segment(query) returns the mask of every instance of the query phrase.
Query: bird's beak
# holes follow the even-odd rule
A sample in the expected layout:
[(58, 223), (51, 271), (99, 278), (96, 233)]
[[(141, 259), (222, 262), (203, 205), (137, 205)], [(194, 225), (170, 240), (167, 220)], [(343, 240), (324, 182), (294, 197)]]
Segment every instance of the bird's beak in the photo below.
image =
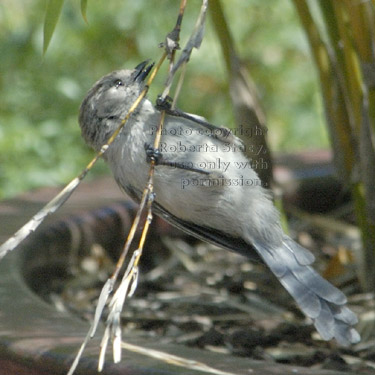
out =
[(154, 63), (153, 63), (149, 65), (149, 60), (147, 60), (139, 64), (135, 67), (134, 77), (134, 81), (141, 82), (143, 82), (150, 72), (154, 65)]

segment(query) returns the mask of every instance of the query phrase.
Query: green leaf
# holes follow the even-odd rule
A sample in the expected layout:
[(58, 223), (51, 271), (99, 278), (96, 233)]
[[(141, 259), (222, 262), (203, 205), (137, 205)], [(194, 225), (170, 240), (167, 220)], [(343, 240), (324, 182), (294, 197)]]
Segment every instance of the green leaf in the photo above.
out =
[(86, 17), (87, 3), (89, 1), (85, 0), (81, 0), (81, 13), (83, 18), (86, 23), (88, 23), (87, 16)]
[(48, 47), (54, 31), (61, 11), (64, 0), (48, 0), (45, 16), (44, 24), (43, 49), (43, 53), (44, 55)]

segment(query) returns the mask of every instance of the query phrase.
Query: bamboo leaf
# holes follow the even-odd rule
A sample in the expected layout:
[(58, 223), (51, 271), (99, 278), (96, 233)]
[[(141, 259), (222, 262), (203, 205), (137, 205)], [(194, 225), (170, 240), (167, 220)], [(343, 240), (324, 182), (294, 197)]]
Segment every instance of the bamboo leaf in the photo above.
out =
[(87, 5), (88, 1), (86, 0), (81, 0), (81, 13), (83, 18), (86, 23), (88, 23), (87, 16)]
[(238, 127), (244, 126), (253, 129), (258, 129), (260, 130), (256, 137), (246, 136), (244, 132), (240, 137), (245, 145), (246, 154), (251, 160), (255, 160), (257, 166), (256, 171), (265, 186), (270, 186), (272, 178), (272, 161), (270, 151), (267, 145), (266, 138), (266, 120), (258, 96), (255, 84), (252, 80), (240, 58), (236, 50), (230, 29), (230, 25), (227, 21), (221, 2), (218, 0), (210, 2), (210, 12), (214, 27), (221, 46), (228, 74), (228, 78), (230, 89), (230, 94), (236, 122)]
[(349, 104), (348, 112), (352, 115), (350, 118), (352, 129), (355, 129), (355, 133), (356, 135), (360, 128), (362, 114), (361, 111), (363, 94), (362, 93), (361, 84), (362, 80), (360, 66), (357, 52), (352, 35), (352, 30), (349, 21), (355, 17), (351, 14), (350, 14), (344, 2), (333, 2), (334, 7), (337, 18), (338, 28), (341, 38), (346, 69), (345, 76), (347, 80), (347, 85), (349, 97), (348, 106)]
[(328, 128), (332, 144), (334, 151), (335, 163), (341, 175), (344, 179), (350, 179), (354, 161), (353, 146), (351, 136), (351, 129), (349, 123), (349, 118), (342, 88), (335, 78), (335, 62), (332, 58), (330, 50), (324, 42), (321, 36), (318, 28), (311, 14), (310, 10), (306, 1), (298, 0), (293, 0), (296, 9), (306, 33), (319, 74)]
[(327, 43), (323, 42), (319, 34), (318, 24), (311, 15), (307, 0), (293, 0), (295, 6), (308, 37), (316, 64), (319, 71), (328, 126), (334, 151), (335, 160), (339, 162), (339, 174), (346, 179), (346, 183), (350, 186), (358, 225), (361, 231), (363, 246), (362, 250), (358, 255), (358, 276), (365, 291), (374, 291), (375, 285), (375, 256), (374, 252), (375, 244), (375, 195), (373, 186), (374, 182), (375, 145), (374, 136), (375, 123), (374, 118), (375, 112), (374, 55), (373, 51), (374, 39), (375, 0), (371, 3), (348, 0), (318, 0), (325, 28), (328, 35)]
[(64, 1), (65, 0), (48, 0), (45, 16), (44, 24), (43, 47), (43, 54), (45, 54), (50, 42), (58, 20)]
[(370, 11), (369, 8), (370, 5), (366, 2), (353, 2), (350, 0), (345, 0), (345, 3), (347, 11), (350, 16), (349, 20), (350, 22), (350, 28), (353, 40), (353, 42), (356, 46), (357, 52), (360, 57), (362, 61), (366, 62), (371, 61), (372, 57), (372, 39), (371, 41), (372, 33), (369, 14)]
[[(335, 71), (341, 94), (343, 100), (340, 101), (341, 105), (345, 107), (348, 119), (353, 118), (349, 92), (348, 84), (347, 79), (348, 81), (346, 63), (342, 47), (342, 41), (339, 30), (337, 18), (332, 1), (328, 0), (320, 0), (319, 4), (323, 18), (328, 34), (328, 45), (332, 54), (333, 63), (332, 67)], [(348, 133), (352, 131), (348, 125), (343, 131)]]

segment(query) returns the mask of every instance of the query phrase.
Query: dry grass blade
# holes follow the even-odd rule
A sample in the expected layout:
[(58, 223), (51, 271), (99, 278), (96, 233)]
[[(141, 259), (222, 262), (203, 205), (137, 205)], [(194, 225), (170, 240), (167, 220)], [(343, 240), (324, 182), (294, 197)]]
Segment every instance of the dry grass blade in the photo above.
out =
[(108, 279), (104, 286), (103, 287), (100, 294), (95, 312), (94, 319), (92, 326), (89, 332), (90, 332), (90, 337), (92, 338), (93, 337), (95, 333), (101, 317), (102, 315), (103, 310), (107, 302), (108, 298), (111, 293), (113, 289), (113, 284), (114, 284), (112, 279)]
[[(110, 310), (106, 324), (106, 331), (111, 333), (111, 335), (108, 334), (103, 337), (100, 358), (104, 358), (109, 339), (112, 338), (113, 342), (113, 352), (114, 362), (117, 363), (121, 360), (121, 337), (120, 315), (124, 305), (126, 298), (131, 296), (136, 287), (139, 272), (137, 264), (137, 257), (139, 260), (141, 253), (139, 249), (134, 252), (120, 285), (113, 296), (109, 306)], [(100, 361), (98, 369), (101, 372), (104, 362)]]
[(213, 368), (201, 362), (193, 360), (189, 360), (178, 356), (155, 350), (123, 342), (122, 345), (123, 349), (138, 353), (143, 355), (157, 359), (166, 363), (185, 368), (188, 370), (192, 370), (204, 372), (209, 374), (222, 375), (236, 375), (236, 374), (223, 371)]
[(85, 348), (91, 337), (90, 338), (91, 329), (90, 329), (85, 338), (69, 370), (67, 374), (68, 375), (73, 375), (79, 363), (81, 357), (83, 353)]
[(70, 196), (80, 183), (84, 176), (80, 176), (75, 178), (57, 195), (49, 202), (36, 214), (21, 228), (11, 237), (4, 243), (0, 247), (0, 260), (10, 251), (16, 247), (31, 233), (36, 230), (38, 226), (42, 223), (47, 216), (60, 208)]

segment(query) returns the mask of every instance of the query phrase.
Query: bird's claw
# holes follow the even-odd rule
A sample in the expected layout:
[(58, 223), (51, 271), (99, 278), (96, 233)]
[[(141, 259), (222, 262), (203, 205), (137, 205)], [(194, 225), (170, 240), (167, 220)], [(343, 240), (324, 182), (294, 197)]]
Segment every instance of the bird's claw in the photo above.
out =
[(159, 110), (165, 110), (167, 111), (171, 109), (173, 100), (170, 96), (166, 96), (164, 99), (160, 94), (157, 98), (156, 103), (156, 108)]
[(145, 143), (144, 147), (145, 147), (146, 154), (146, 158), (148, 162), (153, 162), (157, 165), (161, 160), (162, 158), (162, 154), (159, 149), (155, 148), (148, 143)]

